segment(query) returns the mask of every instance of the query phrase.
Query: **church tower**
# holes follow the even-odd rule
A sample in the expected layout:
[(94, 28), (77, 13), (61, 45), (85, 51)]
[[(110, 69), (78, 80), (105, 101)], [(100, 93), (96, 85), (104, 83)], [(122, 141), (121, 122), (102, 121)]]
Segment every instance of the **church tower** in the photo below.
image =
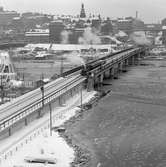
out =
[(84, 4), (82, 4), (81, 7), (80, 18), (85, 18), (86, 16), (84, 6)]

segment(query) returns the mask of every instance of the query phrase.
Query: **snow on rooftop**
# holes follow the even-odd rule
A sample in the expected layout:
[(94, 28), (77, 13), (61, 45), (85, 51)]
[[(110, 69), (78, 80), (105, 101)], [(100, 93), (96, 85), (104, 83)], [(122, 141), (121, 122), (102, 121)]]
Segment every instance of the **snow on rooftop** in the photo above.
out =
[(123, 37), (129, 36), (124, 32), (123, 31), (119, 31), (117, 35), (116, 33), (116, 36)]
[(162, 29), (165, 30), (166, 30), (166, 26), (162, 26)]
[(24, 47), (27, 48), (33, 49), (37, 47), (42, 48), (44, 48), (48, 50), (50, 48), (50, 44), (49, 43), (47, 44), (29, 44)]

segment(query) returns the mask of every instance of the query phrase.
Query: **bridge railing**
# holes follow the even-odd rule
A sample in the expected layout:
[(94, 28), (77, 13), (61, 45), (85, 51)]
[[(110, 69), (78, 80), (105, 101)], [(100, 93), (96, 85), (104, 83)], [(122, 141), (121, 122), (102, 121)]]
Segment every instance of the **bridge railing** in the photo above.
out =
[[(18, 111), (10, 115), (9, 115), (4, 119), (0, 121), (0, 132), (8, 128), (17, 122), (26, 117), (32, 113), (37, 111), (41, 109), (43, 107), (42, 105), (43, 99), (41, 98), (40, 98), (35, 101), (33, 101), (31, 105), (28, 105), (24, 107)], [(86, 79), (83, 77), (79, 77), (62, 86), (57, 90), (54, 91), (48, 95), (45, 95), (44, 97), (44, 105), (46, 105), (50, 103), (54, 100), (59, 97), (63, 94), (79, 84), (80, 83), (81, 83)]]

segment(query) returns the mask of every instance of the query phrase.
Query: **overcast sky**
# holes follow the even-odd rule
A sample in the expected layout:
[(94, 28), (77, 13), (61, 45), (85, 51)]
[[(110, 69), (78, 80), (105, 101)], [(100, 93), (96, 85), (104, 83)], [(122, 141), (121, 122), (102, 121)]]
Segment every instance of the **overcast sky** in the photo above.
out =
[(146, 22), (150, 22), (157, 23), (166, 17), (166, 0), (0, 0), (1, 5), (7, 10), (15, 10), (20, 12), (24, 12), (31, 11), (48, 13), (53, 14), (72, 14), (76, 15), (79, 14), (80, 10), (81, 3), (85, 4), (86, 14), (92, 13), (96, 14), (100, 13), (103, 16), (108, 16), (112, 18), (115, 18), (125, 16), (135, 16), (136, 10), (139, 12), (139, 18), (140, 18)]

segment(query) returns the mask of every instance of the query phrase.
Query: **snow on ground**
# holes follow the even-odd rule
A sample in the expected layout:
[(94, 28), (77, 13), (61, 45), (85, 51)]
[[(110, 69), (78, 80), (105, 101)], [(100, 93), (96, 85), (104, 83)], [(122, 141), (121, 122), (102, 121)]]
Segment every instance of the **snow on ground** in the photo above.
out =
[(24, 146), (24, 148), (17, 153), (14, 157), (6, 162), (7, 163), (2, 164), (2, 166), (7, 167), (17, 167), (42, 167), (46, 166), (46, 164), (36, 163), (29, 163), (24, 160), (27, 157), (42, 157), (55, 158), (57, 163), (55, 164), (47, 164), (48, 167), (68, 167), (70, 163), (74, 160), (74, 150), (70, 147), (67, 144), (64, 139), (59, 136), (58, 133), (53, 132), (53, 136), (49, 136), (49, 131), (48, 131), (46, 132), (45, 132), (40, 136), (35, 139), (30, 143)]
[[(50, 136), (48, 128), (47, 128), (40, 134), (30, 142), (25, 145), (21, 148), (12, 156), (7, 159), (0, 164), (0, 167), (47, 167), (69, 167), (71, 162), (74, 160), (74, 149), (67, 145), (67, 144), (64, 139), (59, 136), (57, 132), (53, 132), (53, 136)], [(72, 98), (67, 102), (65, 107), (61, 107), (66, 109), (61, 110), (64, 112), (59, 112), (59, 114), (56, 110), (56, 114), (53, 115), (53, 127), (61, 126), (66, 121), (75, 115), (76, 111), (81, 108), (76, 107), (80, 102), (80, 95), (78, 95), (73, 98)], [(29, 163), (24, 160), (26, 156), (41, 157), (47, 157), (52, 158), (52, 157), (56, 158), (57, 162), (56, 164), (49, 164), (33, 163)], [(96, 94), (95, 90), (94, 92), (89, 92), (83, 91), (83, 103), (86, 103)], [(43, 124), (43, 119), (47, 119), (47, 124), (49, 123), (49, 119), (45, 117), (40, 120), (41, 121), (43, 125), (40, 126), (40, 128), (46, 124), (46, 120)], [(29, 126), (29, 130), (32, 131), (32, 126), (36, 131), (35, 125), (34, 123)], [(36, 125), (39, 129), (39, 120), (36, 121)], [(14, 141), (14, 136), (13, 134), (9, 140)], [(4, 143), (0, 143), (0, 145), (5, 143), (4, 141)], [(21, 130), (19, 131), (25, 131), (23, 130), (25, 129)], [(19, 132), (20, 136), (21, 132)], [(9, 147), (7, 144), (7, 147)]]

